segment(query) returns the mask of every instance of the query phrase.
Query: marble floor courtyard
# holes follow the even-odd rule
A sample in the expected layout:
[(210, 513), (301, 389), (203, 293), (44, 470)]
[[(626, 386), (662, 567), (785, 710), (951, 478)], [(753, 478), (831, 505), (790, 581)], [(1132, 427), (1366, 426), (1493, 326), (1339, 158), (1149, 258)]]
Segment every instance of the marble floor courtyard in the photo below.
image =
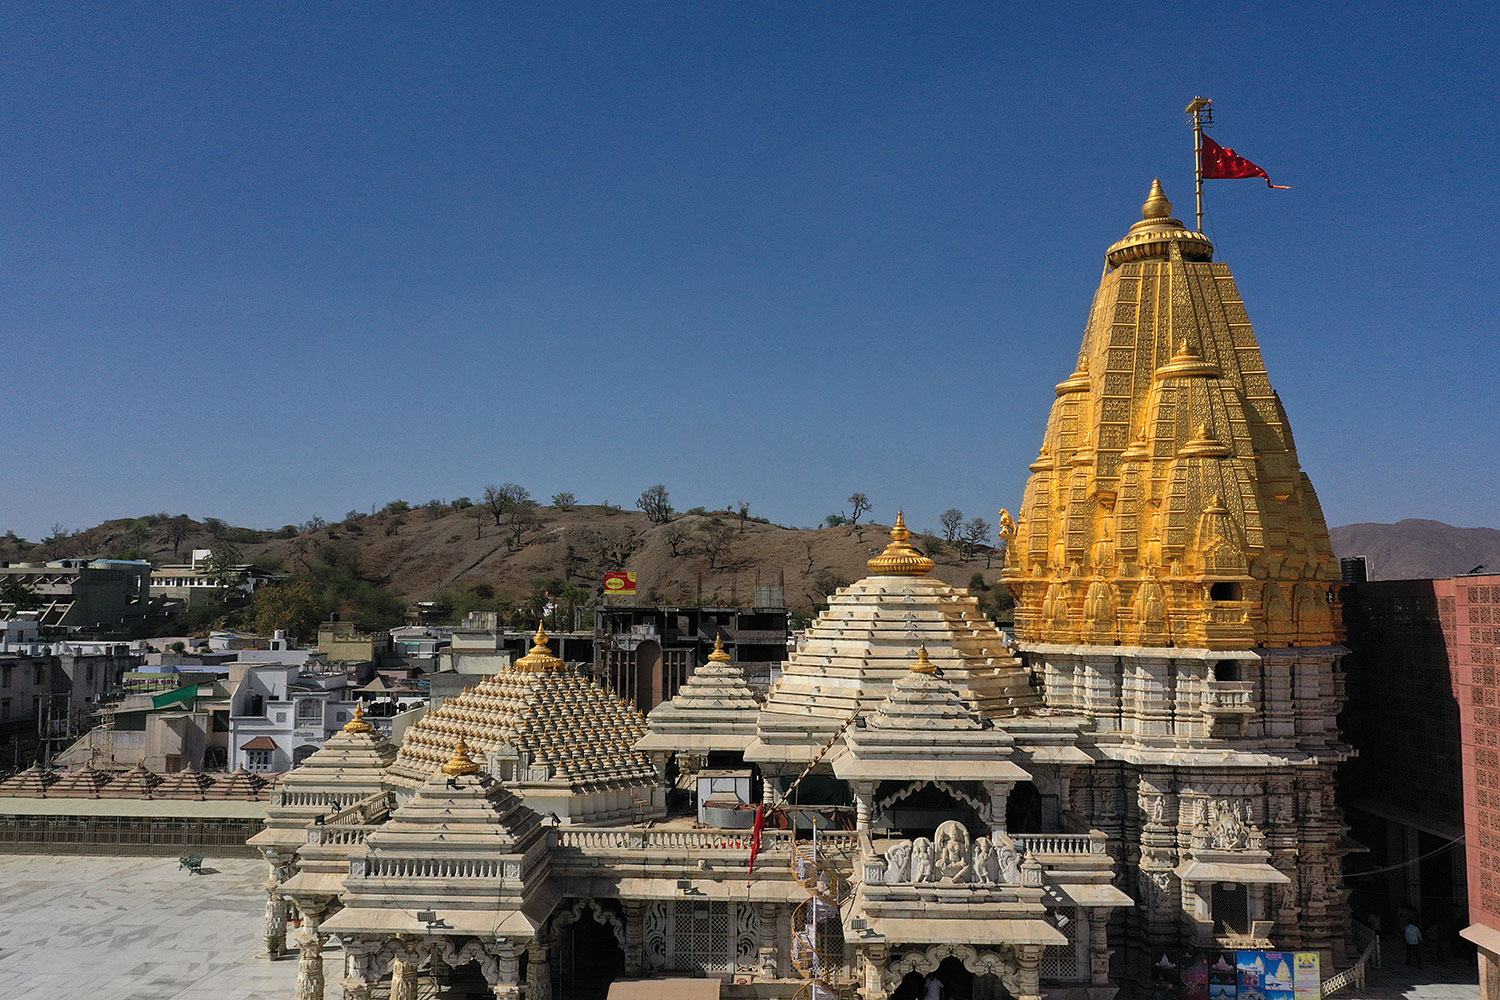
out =
[[(295, 996), (296, 957), (273, 962), (260, 953), (264, 902), (264, 862), (247, 858), (206, 860), (202, 877), (179, 870), (176, 858), (0, 855), (0, 995), (10, 1000), (57, 1000), (64, 997), (91, 1000), (176, 1000), (180, 998), (215, 998), (219, 1000), (281, 1000)], [(341, 977), (342, 952), (332, 951), (326, 969), (331, 985)]]

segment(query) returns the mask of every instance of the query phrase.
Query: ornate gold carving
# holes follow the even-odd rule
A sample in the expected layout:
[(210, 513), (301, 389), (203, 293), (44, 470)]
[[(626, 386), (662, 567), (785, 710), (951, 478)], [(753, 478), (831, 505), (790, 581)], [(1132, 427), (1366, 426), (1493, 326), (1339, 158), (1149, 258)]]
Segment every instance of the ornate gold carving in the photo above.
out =
[(343, 727), (343, 731), (351, 734), (369, 733), (373, 731), (373, 727), (364, 718), (362, 703), (357, 705), (353, 716), (349, 722)]
[(471, 758), (468, 745), (460, 735), (451, 758), (441, 769), (446, 775), (457, 776), (475, 774), (480, 771), (479, 765)]
[(531, 650), (515, 662), (515, 668), (522, 671), (537, 672), (560, 671), (565, 668), (564, 661), (552, 654), (548, 642), (548, 637), (542, 625), (539, 623)]
[(1006, 556), (1005, 582), (1016, 598), (1017, 637), (1029, 642), (1071, 642), (1130, 637), (1143, 643), (1230, 650), (1268, 644), (1326, 645), (1339, 641), (1339, 629), (1328, 603), (1338, 574), (1318, 500), (1299, 464), (1284, 411), (1273, 390), (1228, 267), (1212, 261), (1212, 244), (1174, 219), (1160, 184), (1154, 184), (1139, 221), (1108, 253), (1110, 267), (1095, 298), (1076, 368), (1059, 389)]
[(892, 540), (881, 554), (867, 561), (868, 573), (876, 575), (924, 576), (935, 567), (934, 561), (922, 554), (908, 542), (911, 534), (905, 525), (903, 512), (899, 511), (890, 533)]

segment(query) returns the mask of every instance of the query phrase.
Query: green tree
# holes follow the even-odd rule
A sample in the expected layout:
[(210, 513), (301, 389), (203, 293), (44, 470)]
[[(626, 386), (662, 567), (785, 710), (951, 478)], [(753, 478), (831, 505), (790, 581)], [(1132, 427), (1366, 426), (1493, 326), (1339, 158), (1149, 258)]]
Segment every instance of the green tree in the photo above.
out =
[(238, 548), (226, 541), (222, 541), (211, 548), (205, 566), (206, 574), (215, 586), (218, 599), (227, 600), (234, 596), (244, 579), (244, 571), (240, 568), (244, 561), (242, 554)]
[(254, 595), (252, 621), (257, 632), (270, 635), (279, 630), (285, 630), (295, 641), (306, 642), (313, 638), (322, 617), (321, 610), (310, 585), (305, 580), (277, 585), (271, 584), (260, 586)]
[(10, 605), (13, 611), (22, 611), (33, 610), (41, 607), (42, 602), (31, 583), (23, 577), (8, 576), (0, 580), (0, 605)]
[(561, 511), (571, 510), (576, 504), (576, 496), (571, 492), (562, 491), (554, 494), (551, 499), (553, 507)]

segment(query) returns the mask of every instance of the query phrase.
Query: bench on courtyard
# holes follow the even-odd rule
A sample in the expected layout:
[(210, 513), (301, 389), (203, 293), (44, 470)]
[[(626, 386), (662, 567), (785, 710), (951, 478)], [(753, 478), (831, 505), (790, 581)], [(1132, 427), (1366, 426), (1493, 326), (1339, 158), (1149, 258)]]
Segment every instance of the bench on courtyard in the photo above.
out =
[(179, 858), (179, 870), (186, 868), (190, 873), (200, 875), (204, 874), (202, 867), (204, 859), (202, 855), (194, 854)]

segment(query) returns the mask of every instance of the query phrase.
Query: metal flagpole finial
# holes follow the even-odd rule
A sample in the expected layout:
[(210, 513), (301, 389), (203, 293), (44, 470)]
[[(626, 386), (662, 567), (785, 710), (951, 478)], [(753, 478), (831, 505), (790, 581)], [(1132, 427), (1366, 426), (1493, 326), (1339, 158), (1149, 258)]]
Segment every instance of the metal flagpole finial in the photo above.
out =
[(1196, 230), (1201, 233), (1203, 229), (1202, 143), (1203, 127), (1213, 125), (1212, 99), (1196, 96), (1184, 110), (1189, 116), (1194, 135), (1195, 162), (1194, 167), (1195, 186)]

